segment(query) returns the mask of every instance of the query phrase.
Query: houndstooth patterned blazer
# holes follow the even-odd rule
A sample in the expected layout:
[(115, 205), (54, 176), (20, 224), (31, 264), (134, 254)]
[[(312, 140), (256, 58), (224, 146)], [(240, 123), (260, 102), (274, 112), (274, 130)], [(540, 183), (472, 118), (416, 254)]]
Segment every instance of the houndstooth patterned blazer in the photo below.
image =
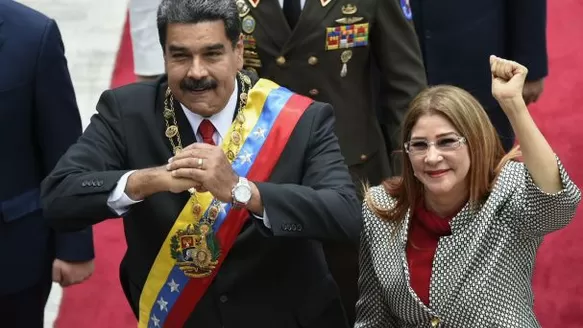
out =
[[(506, 164), (486, 202), (473, 212), (467, 204), (451, 221), (452, 235), (440, 239), (434, 260), (430, 286), (430, 307), (425, 306), (411, 288), (405, 250), (410, 217), (408, 213), (400, 229), (395, 223), (382, 221), (363, 204), (364, 226), (361, 239), (359, 288), (360, 298), (357, 304), (357, 318), (355, 328), (429, 327), (452, 328), (494, 327), (499, 328), (515, 327), (526, 328), (540, 327), (533, 311), (533, 295), (531, 287), (531, 279), (536, 252), (544, 235), (564, 227), (570, 222), (581, 199), (581, 192), (570, 179), (559, 160), (560, 174), (564, 189), (556, 194), (546, 194), (537, 187), (523, 164), (513, 161)], [(394, 201), (381, 186), (371, 188), (374, 201), (390, 209)]]

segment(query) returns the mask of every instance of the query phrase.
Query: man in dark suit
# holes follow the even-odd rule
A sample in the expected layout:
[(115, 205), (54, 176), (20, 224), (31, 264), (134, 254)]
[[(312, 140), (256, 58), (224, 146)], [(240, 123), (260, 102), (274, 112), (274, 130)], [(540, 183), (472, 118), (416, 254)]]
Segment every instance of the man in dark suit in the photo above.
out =
[(58, 28), (54, 21), (31, 9), (13, 1), (0, 1), (0, 140), (2, 156), (0, 163), (0, 264), (0, 327), (43, 327), (44, 309), (53, 281), (65, 286), (78, 283), (89, 277), (93, 271), (93, 244), (91, 227), (77, 233), (55, 233), (43, 216), (40, 204), (40, 182), (53, 168), (57, 161), (81, 134), (81, 122)]
[(475, 1), (451, 0), (440, 1), (420, 0), (411, 0), (410, 4), (413, 14), (413, 18), (422, 49), (429, 85), (450, 84), (458, 86), (472, 93), (484, 106), (498, 133), (505, 149), (509, 150), (514, 145), (514, 133), (508, 119), (491, 94), (491, 76), (488, 58), (492, 54), (524, 64), (529, 70), (523, 93), (526, 103), (536, 102), (543, 90), (543, 82), (548, 72), (546, 42), (546, 0), (509, 0)]
[[(396, 150), (400, 150), (399, 129), (409, 102), (427, 85), (420, 50), (413, 26), (401, 8), (398, 0), (236, 0), (242, 20), (245, 44), (245, 68), (257, 71), (259, 76), (270, 79), (296, 92), (330, 104), (334, 107), (336, 118), (335, 132), (338, 136), (341, 149), (356, 186), (360, 189), (364, 181), (376, 186), (393, 174), (392, 164), (396, 164), (396, 156), (389, 156)], [(341, 290), (350, 321), (354, 321), (354, 308), (357, 298), (357, 250), (343, 244), (325, 243), (324, 247), (331, 270)], [(371, 71), (371, 65), (378, 69), (378, 73)]]
[(159, 10), (158, 24), (165, 57), (167, 75), (154, 83), (135, 84), (104, 92), (97, 106), (97, 113), (76, 145), (70, 148), (43, 184), (43, 203), (48, 214), (61, 229), (83, 228), (117, 215), (123, 215), (128, 249), (121, 265), (121, 279), (127, 298), (140, 322), (140, 326), (195, 327), (248, 327), (261, 328), (284, 327), (348, 327), (337, 287), (328, 270), (319, 240), (334, 240), (357, 243), (361, 227), (360, 204), (333, 130), (333, 110), (330, 105), (316, 102), (243, 72), (243, 43), (240, 39), (242, 25), (233, 0), (163, 0)]

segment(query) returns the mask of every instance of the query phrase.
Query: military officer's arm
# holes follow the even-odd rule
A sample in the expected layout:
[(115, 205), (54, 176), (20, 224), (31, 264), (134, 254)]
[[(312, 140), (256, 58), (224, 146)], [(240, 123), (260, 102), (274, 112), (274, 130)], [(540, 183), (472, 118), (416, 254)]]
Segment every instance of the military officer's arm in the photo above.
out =
[(379, 101), (381, 122), (384, 134), (391, 139), (386, 141), (390, 151), (400, 149), (399, 130), (405, 113), (410, 102), (426, 85), (426, 76), (419, 44), (412, 22), (406, 18), (400, 6), (400, 0), (378, 0), (375, 23), (372, 27), (370, 35), (370, 43), (380, 71), (381, 83), (380, 97)]

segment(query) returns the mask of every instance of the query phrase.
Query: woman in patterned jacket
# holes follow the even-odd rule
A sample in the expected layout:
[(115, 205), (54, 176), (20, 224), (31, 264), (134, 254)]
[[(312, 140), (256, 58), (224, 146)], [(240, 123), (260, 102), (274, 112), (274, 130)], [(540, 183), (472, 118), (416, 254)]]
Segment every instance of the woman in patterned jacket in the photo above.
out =
[[(521, 144), (521, 153), (516, 149), (505, 155), (495, 131), (484, 110), (472, 96), (463, 90), (449, 86), (435, 86), (424, 91), (412, 102), (403, 127), (404, 145), (403, 176), (369, 189), (363, 206), (364, 226), (361, 239), (359, 294), (356, 328), (425, 327), (518, 327), (522, 328), (541, 327), (534, 315), (531, 279), (536, 252), (544, 235), (565, 227), (573, 217), (582, 196), (530, 116), (522, 96), (527, 69), (520, 64), (491, 56), (490, 61), (492, 76), (492, 92), (507, 115)], [(516, 160), (521, 154), (522, 162)]]

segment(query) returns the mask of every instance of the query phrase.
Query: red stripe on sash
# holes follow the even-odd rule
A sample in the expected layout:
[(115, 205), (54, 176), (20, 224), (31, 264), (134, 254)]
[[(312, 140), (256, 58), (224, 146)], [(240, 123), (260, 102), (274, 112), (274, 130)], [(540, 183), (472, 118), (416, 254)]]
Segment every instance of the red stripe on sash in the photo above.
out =
[[(245, 209), (231, 209), (217, 234), (222, 250), (217, 267), (209, 277), (189, 280), (165, 321), (164, 328), (181, 328), (184, 324), (210, 285), (222, 265), (224, 259), (230, 250), (241, 230), (246, 220), (249, 216), (249, 212)], [(306, 109), (313, 101), (309, 98), (295, 94), (293, 94), (279, 114), (273, 126), (247, 175), (249, 181), (263, 182), (268, 179), (289, 139), (297, 123)]]

